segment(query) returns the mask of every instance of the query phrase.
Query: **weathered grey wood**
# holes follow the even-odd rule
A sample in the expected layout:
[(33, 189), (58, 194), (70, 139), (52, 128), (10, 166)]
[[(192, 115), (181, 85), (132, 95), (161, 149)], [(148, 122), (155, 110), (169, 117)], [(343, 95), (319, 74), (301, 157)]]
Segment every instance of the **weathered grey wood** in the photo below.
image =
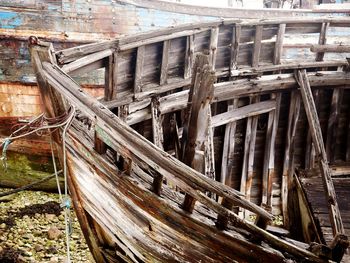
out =
[[(229, 169), (229, 159), (231, 159), (234, 151), (235, 143), (234, 137), (236, 128), (236, 123), (234, 120), (233, 122), (227, 123), (225, 129), (224, 141), (223, 146), (222, 160), (221, 171), (220, 182), (224, 184), (227, 184), (226, 180), (229, 172), (228, 167)], [(227, 102), (229, 103), (227, 111), (229, 112), (231, 111), (235, 111), (238, 107), (238, 99), (236, 99), (232, 102), (233, 101)]]
[(230, 66), (229, 71), (230, 69), (230, 76), (232, 76), (237, 68), (239, 49), (239, 45), (241, 33), (241, 27), (239, 24), (235, 24), (235, 25), (233, 28), (231, 43), (231, 49)]
[(184, 79), (189, 79), (191, 76), (192, 67), (194, 58), (194, 50), (195, 46), (194, 41), (194, 35), (188, 35), (186, 39), (186, 51), (185, 55), (184, 72)]
[(259, 63), (261, 49), (262, 43), (261, 44), (262, 38), (263, 26), (261, 25), (257, 25), (255, 28), (255, 34), (253, 51), (252, 60), (252, 67), (258, 67)]
[(282, 178), (282, 191), (281, 195), (282, 201), (282, 210), (283, 214), (284, 226), (288, 229), (290, 226), (290, 221), (288, 207), (288, 194), (291, 188), (292, 184), (292, 178), (294, 171), (294, 144), (297, 125), (300, 113), (300, 95), (294, 90), (291, 95), (291, 99), (289, 111), (288, 121), (285, 150), (283, 167)]
[(107, 101), (111, 100), (113, 96), (113, 87), (114, 78), (113, 70), (114, 68), (113, 63), (114, 65), (113, 60), (114, 60), (112, 55), (105, 60), (105, 74), (104, 93), (104, 99)]
[[(211, 70), (211, 66), (209, 66), (209, 57), (206, 55), (200, 54), (197, 55), (193, 73), (195, 78), (193, 84), (191, 87), (188, 104), (190, 108), (188, 110), (189, 117), (188, 122), (184, 124), (184, 131), (182, 139), (183, 141), (183, 162), (189, 166), (202, 173), (205, 173), (205, 158), (206, 144), (208, 140), (208, 135), (210, 127), (210, 105), (213, 95), (213, 84), (215, 80), (215, 73)], [(182, 207), (187, 211), (192, 212), (195, 204), (195, 199), (189, 195), (185, 195), (185, 199)]]
[(216, 28), (212, 28), (210, 32), (210, 39), (209, 56), (209, 60), (212, 70), (215, 70), (216, 58), (218, 42), (219, 32), (219, 27), (214, 27)]
[[(314, 168), (315, 164), (315, 151), (313, 143), (311, 134), (310, 127), (308, 127), (307, 138), (306, 142), (305, 155), (305, 168), (308, 169)], [(320, 93), (321, 93), (320, 90), (316, 89), (317, 90), (313, 90), (313, 95), (315, 103), (316, 108), (317, 112), (319, 110), (320, 102), (319, 101), (321, 96)]]
[(95, 62), (103, 59), (112, 55), (113, 54), (113, 50), (112, 49), (108, 49), (106, 50), (105, 50), (88, 55), (84, 57), (82, 57), (68, 64), (66, 64), (62, 66), (62, 70), (68, 73), (69, 73), (87, 65), (91, 64)]
[(342, 100), (342, 89), (336, 88), (334, 88), (333, 91), (331, 105), (330, 114), (328, 119), (328, 123), (326, 141), (326, 152), (327, 158), (329, 162), (334, 162), (335, 158), (335, 149), (337, 134), (338, 125), (339, 117), (340, 107)]
[[(327, 35), (327, 31), (329, 27), (329, 23), (328, 22), (326, 23), (322, 23), (321, 29), (320, 31), (318, 44), (321, 45), (325, 45), (327, 40), (326, 35)], [(322, 61), (324, 57), (324, 52), (318, 52), (316, 55), (316, 61)], [(312, 47), (311, 48), (312, 50)]]
[[(79, 86), (63, 72), (58, 68), (44, 62), (43, 66), (45, 69), (44, 73), (50, 85), (52, 86), (68, 99), (72, 103), (83, 110), (86, 115), (91, 118), (98, 117), (97, 121), (98, 127), (106, 127), (106, 130), (98, 129), (99, 134), (115, 146), (118, 146), (117, 152), (122, 152), (127, 156), (138, 156), (134, 160), (141, 160), (151, 166), (154, 170), (158, 170), (162, 174), (170, 180), (178, 183), (181, 188), (187, 185), (202, 191), (209, 191), (233, 201), (234, 203), (261, 215), (268, 220), (271, 220), (271, 215), (260, 207), (243, 199), (242, 194), (237, 191), (218, 182), (211, 180), (175, 159), (168, 154), (158, 150), (160, 149), (144, 138), (122, 121), (95, 99), (83, 92)], [(130, 153), (123, 151), (125, 145), (122, 138), (127, 139), (130, 151)], [(117, 134), (122, 141), (116, 139)]]
[[(162, 118), (162, 117), (159, 111), (159, 98), (155, 97), (153, 98), (152, 99), (151, 106), (152, 122), (152, 126), (153, 140), (154, 144), (162, 150), (164, 150), (163, 143), (164, 139), (163, 135)], [(157, 195), (161, 195), (162, 186), (163, 182), (163, 175), (162, 175), (157, 172), (153, 172), (153, 179), (152, 188), (153, 192), (157, 194)]]
[(286, 25), (287, 24), (280, 24), (278, 30), (276, 37), (276, 39), (274, 51), (273, 64), (280, 64), (281, 62), (281, 57), (283, 49), (283, 44), (284, 36)]
[[(254, 158), (255, 154), (256, 138), (257, 128), (259, 116), (255, 116), (251, 117), (252, 118), (251, 127), (251, 133), (249, 143), (248, 151), (247, 170), (247, 179), (245, 192), (246, 198), (247, 200), (251, 200), (251, 196), (253, 179), (255, 173), (254, 166)], [(253, 98), (252, 102), (257, 103), (261, 100), (260, 99), (257, 95), (257, 97)]]
[[(214, 130), (211, 127), (211, 113), (210, 104), (209, 106), (208, 114), (209, 116), (209, 121), (207, 135), (207, 139), (205, 143), (205, 147), (204, 156), (205, 159), (204, 164), (205, 164), (204, 173), (207, 177), (213, 179), (214, 181), (216, 177), (215, 173), (215, 169), (214, 142), (214, 138), (213, 134)], [(212, 195), (213, 199), (216, 195)]]
[(142, 88), (142, 80), (143, 68), (145, 53), (145, 46), (139, 46), (137, 49), (136, 65), (135, 69), (134, 84), (134, 92), (135, 94), (141, 92)]
[(163, 42), (162, 62), (161, 66), (160, 81), (160, 85), (162, 85), (167, 84), (168, 72), (169, 51), (170, 47), (170, 40), (167, 40)]
[(329, 216), (331, 223), (334, 237), (338, 234), (344, 234), (344, 228), (336, 197), (336, 195), (333, 183), (331, 176), (331, 171), (328, 164), (327, 156), (325, 148), (323, 141), (322, 134), (317, 113), (312, 94), (308, 77), (305, 70), (298, 70), (296, 76), (299, 84), (301, 88), (301, 92), (306, 113), (311, 130), (311, 133), (315, 147), (316, 153), (321, 170), (321, 173), (324, 186), (325, 194), (328, 201)]
[(330, 44), (326, 45), (313, 45), (310, 47), (310, 51), (315, 52), (322, 53), (326, 52), (339, 53), (349, 53), (350, 51), (350, 45), (333, 45)]
[(272, 209), (272, 180), (275, 175), (275, 148), (276, 138), (278, 126), (281, 103), (281, 93), (276, 94), (272, 94), (271, 98), (276, 100), (276, 105), (275, 110), (269, 112), (267, 127), (265, 148), (264, 161), (263, 171), (262, 178), (262, 203), (267, 209)]
[(251, 117), (265, 113), (274, 110), (276, 106), (276, 101), (274, 100), (270, 100), (266, 101), (253, 103), (249, 105), (241, 107), (240, 108), (216, 115), (212, 117), (212, 127), (216, 127), (230, 123), (244, 118)]

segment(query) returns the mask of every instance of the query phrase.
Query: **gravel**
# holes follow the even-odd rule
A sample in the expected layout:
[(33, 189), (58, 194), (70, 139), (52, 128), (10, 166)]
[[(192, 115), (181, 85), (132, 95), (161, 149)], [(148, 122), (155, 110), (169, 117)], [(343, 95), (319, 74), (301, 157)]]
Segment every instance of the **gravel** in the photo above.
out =
[[(19, 262), (67, 262), (66, 253), (64, 212), (59, 207), (59, 195), (37, 191), (23, 191), (23, 192), (0, 198), (0, 262), (6, 263)], [(88, 262), (95, 263), (86, 244), (76, 217), (72, 210), (72, 232), (70, 240), (71, 262)], [(0, 192), (5, 192), (10, 189), (0, 189)]]

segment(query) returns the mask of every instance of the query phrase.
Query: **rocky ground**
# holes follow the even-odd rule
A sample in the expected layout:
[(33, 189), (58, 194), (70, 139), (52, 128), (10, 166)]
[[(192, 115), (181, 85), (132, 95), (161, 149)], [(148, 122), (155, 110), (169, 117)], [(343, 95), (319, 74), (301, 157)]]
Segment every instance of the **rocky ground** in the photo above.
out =
[[(0, 198), (0, 262), (4, 263), (21, 262), (66, 262), (65, 224), (64, 217), (64, 213), (59, 205), (59, 198), (57, 194), (53, 194), (35, 191), (23, 191), (23, 192)], [(71, 257), (71, 262), (94, 262), (83, 237), (77, 220), (73, 211), (72, 214), (72, 231), (70, 243)], [(4, 192), (9, 189), (0, 189), (0, 192)]]

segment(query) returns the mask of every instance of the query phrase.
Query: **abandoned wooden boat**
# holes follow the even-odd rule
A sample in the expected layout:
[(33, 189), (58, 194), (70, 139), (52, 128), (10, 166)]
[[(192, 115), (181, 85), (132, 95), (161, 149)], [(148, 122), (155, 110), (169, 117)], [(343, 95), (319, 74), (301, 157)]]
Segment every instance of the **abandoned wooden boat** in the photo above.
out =
[[(340, 16), (348, 16), (348, 10), (332, 10), (332, 12), (305, 10), (254, 9), (210, 8), (186, 5), (152, 0), (142, 1), (129, 0), (113, 1), (87, 1), (83, 0), (67, 1), (52, 1), (17, 0), (13, 1), (0, 1), (0, 52), (1, 56), (0, 65), (0, 137), (5, 137), (9, 135), (8, 126), (17, 127), (42, 111), (34, 74), (31, 68), (30, 56), (27, 45), (27, 37), (34, 35), (53, 43), (54, 47), (58, 50), (98, 40), (107, 40), (115, 37), (148, 31), (191, 22), (206, 22), (223, 17), (246, 18), (284, 17), (327, 16), (335, 13)], [(36, 173), (51, 173), (53, 169), (50, 163), (50, 148), (46, 140), (34, 136), (34, 137), (13, 143), (8, 152), (29, 165), (24, 166), (20, 163), (10, 163), (6, 173), (2, 169), (1, 172), (9, 178), (0, 180), (0, 185), (16, 187), (20, 184), (25, 184)], [(97, 86), (102, 85), (101, 74), (96, 73), (82, 76), (78, 82), (91, 92), (102, 94)], [(53, 180), (50, 189), (56, 188)], [(11, 181), (12, 176), (17, 178)]]
[[(327, 28), (349, 28), (350, 19), (313, 18), (252, 21), (234, 21), (226, 20), (202, 24), (193, 24), (57, 51), (51, 45), (34, 37), (30, 38), (32, 58), (46, 114), (50, 118), (65, 115), (72, 116), (71, 127), (53, 134), (63, 166), (67, 164), (69, 188), (80, 223), (90, 248), (97, 262), (253, 262), (282, 262), (288, 259), (315, 262), (341, 261), (348, 245), (349, 223), (342, 220), (342, 212), (337, 204), (344, 201), (337, 198), (333, 183), (334, 170), (349, 163), (350, 151), (349, 128), (349, 89), (350, 77), (348, 62), (345, 57), (350, 45), (326, 45)], [(331, 238), (326, 241), (322, 229), (316, 226), (309, 204), (300, 198), (295, 179), (296, 170), (317, 168), (325, 188), (318, 194), (326, 200), (326, 210), (332, 230)], [(103, 99), (97, 99), (85, 92), (73, 77), (104, 67), (105, 78)], [(315, 45), (302, 43), (288, 47), (284, 43), (298, 34), (303, 27), (303, 32), (317, 33), (319, 39)], [(274, 215), (283, 217), (285, 231), (270, 225)], [(329, 59), (329, 51), (342, 55), (337, 60)], [(288, 48), (300, 51), (290, 60)], [(349, 174), (344, 174), (344, 180), (350, 181)]]

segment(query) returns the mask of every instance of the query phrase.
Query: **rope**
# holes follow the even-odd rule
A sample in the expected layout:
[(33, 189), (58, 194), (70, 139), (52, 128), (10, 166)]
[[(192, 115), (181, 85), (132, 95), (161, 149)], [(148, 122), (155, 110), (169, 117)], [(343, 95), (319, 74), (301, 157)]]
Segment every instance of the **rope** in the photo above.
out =
[[(48, 135), (51, 135), (56, 130), (63, 127), (62, 138), (63, 160), (63, 170), (57, 171), (52, 139), (50, 139), (51, 153), (53, 161), (54, 171), (55, 173), (38, 181), (23, 187), (20, 189), (27, 189), (37, 184), (50, 179), (55, 176), (61, 204), (65, 212), (65, 221), (66, 235), (67, 263), (71, 263), (70, 254), (70, 248), (69, 244), (72, 231), (71, 212), (70, 210), (71, 206), (71, 202), (68, 193), (67, 167), (66, 152), (66, 134), (75, 116), (76, 111), (74, 106), (70, 106), (68, 112), (54, 118), (49, 118), (42, 114), (38, 116), (28, 123), (15, 131), (1, 143), (0, 148), (3, 147), (1, 159), (6, 170), (7, 166), (6, 159), (7, 161), (6, 153), (9, 146), (13, 141), (35, 133), (41, 137), (46, 130)], [(63, 199), (58, 176), (63, 171), (64, 181), (64, 197)], [(21, 191), (19, 188), (10, 192), (13, 193)]]

